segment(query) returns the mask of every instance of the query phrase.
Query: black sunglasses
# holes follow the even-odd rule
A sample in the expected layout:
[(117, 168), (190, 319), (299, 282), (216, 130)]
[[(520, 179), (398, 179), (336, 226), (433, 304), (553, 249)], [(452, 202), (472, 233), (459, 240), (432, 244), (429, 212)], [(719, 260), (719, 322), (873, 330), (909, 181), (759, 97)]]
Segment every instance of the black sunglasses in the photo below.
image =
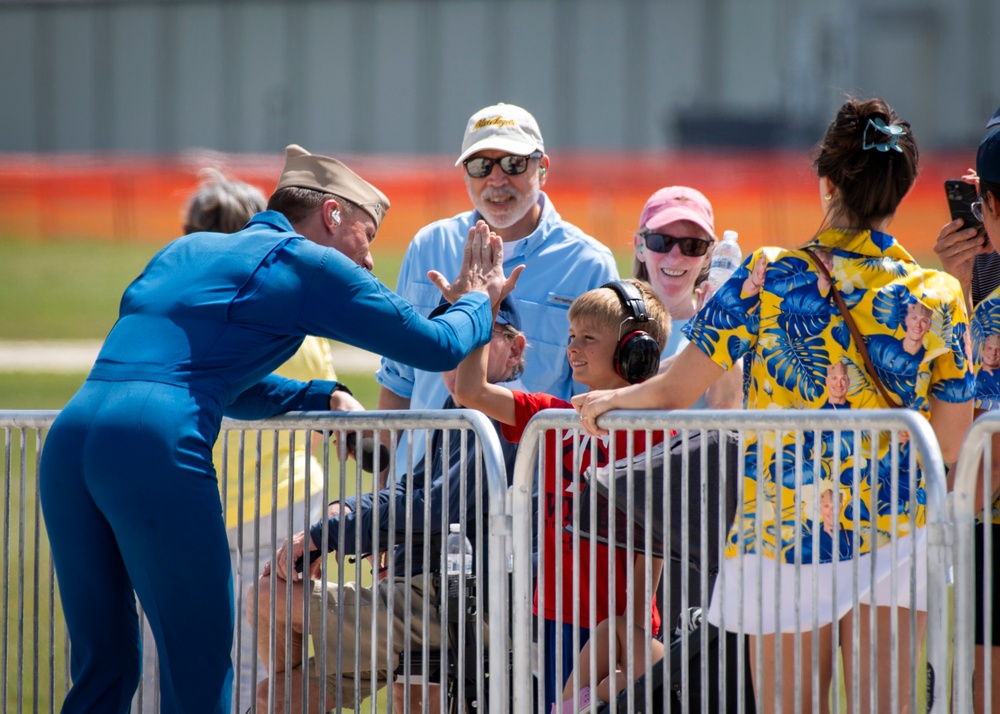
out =
[(688, 257), (699, 257), (705, 255), (712, 242), (692, 237), (676, 237), (660, 233), (645, 233), (641, 235), (647, 248), (651, 251), (658, 253), (669, 253), (674, 245), (678, 244), (681, 254)]
[(514, 155), (506, 155), (497, 159), (482, 157), (466, 159), (463, 163), (469, 176), (473, 178), (484, 178), (490, 175), (495, 164), (499, 163), (501, 170), (508, 175), (518, 175), (524, 173), (528, 167), (529, 160), (540, 158), (544, 155), (542, 151), (536, 151), (526, 156)]

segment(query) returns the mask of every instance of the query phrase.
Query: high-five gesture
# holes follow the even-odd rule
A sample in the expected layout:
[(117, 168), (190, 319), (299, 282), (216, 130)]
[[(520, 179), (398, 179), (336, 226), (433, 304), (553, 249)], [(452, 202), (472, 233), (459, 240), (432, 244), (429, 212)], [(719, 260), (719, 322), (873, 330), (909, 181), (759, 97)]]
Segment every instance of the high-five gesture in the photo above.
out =
[(509, 277), (505, 277), (503, 271), (503, 242), (501, 238), (490, 231), (489, 226), (481, 219), (470, 229), (465, 248), (462, 267), (457, 277), (451, 283), (437, 270), (428, 270), (427, 277), (442, 293), (447, 301), (453, 303), (468, 292), (475, 291), (484, 292), (489, 295), (491, 303), (495, 306), (512, 291), (524, 266), (516, 266)]

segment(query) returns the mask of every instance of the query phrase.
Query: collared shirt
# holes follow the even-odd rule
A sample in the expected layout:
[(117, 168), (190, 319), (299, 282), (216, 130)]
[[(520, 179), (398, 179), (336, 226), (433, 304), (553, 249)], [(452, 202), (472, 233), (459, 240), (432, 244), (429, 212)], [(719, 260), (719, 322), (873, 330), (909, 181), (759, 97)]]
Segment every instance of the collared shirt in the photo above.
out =
[[(586, 389), (573, 381), (566, 354), (568, 343), (568, 309), (573, 300), (582, 293), (618, 278), (617, 267), (610, 249), (561, 218), (543, 192), (540, 198), (542, 213), (537, 228), (525, 238), (516, 242), (514, 251), (504, 256), (504, 270), (507, 275), (518, 265), (526, 265), (513, 294), (528, 344), (522, 381), (528, 391), (546, 393), (565, 399)], [(428, 225), (419, 231), (408, 248), (400, 270), (397, 293), (426, 316), (441, 302), (441, 293), (425, 276), (430, 269), (437, 270), (450, 280), (459, 273), (468, 232), (482, 216), (477, 211), (470, 211)], [(411, 409), (436, 409), (449, 396), (439, 374), (418, 370), (385, 357), (376, 378), (379, 383), (401, 397), (409, 398)], [(424, 449), (424, 439), (414, 438), (415, 458), (420, 458)]]
[[(829, 291), (820, 287), (815, 266), (803, 251), (764, 247), (754, 252), (689, 325), (688, 339), (726, 370), (741, 356), (751, 355), (748, 409), (787, 408), (818, 409), (828, 402), (827, 373), (832, 364), (844, 363), (849, 379), (847, 399), (852, 408), (885, 407)], [(908, 407), (930, 416), (930, 396), (957, 404), (973, 397), (973, 377), (966, 356), (968, 329), (964, 299), (957, 279), (940, 271), (922, 269), (892, 236), (876, 232), (847, 233), (831, 229), (820, 234), (809, 246), (828, 253), (832, 261), (831, 274), (867, 344), (873, 366), (889, 392)], [(854, 510), (859, 510), (860, 529), (819, 554), (820, 562), (849, 558), (856, 547), (862, 554), (888, 542), (892, 512), (899, 513), (899, 535), (909, 532), (910, 490), (904, 471), (909, 462), (909, 439), (901, 433), (898, 445), (899, 490), (895, 505), (890, 499), (891, 443), (886, 439), (878, 445), (878, 463), (868, 461), (873, 446), (865, 443), (857, 454), (851, 438), (836, 440), (828, 431), (802, 445), (803, 480), (801, 512), (805, 520), (823, 513), (842, 530), (854, 530)], [(745, 517), (732, 528), (726, 555), (762, 550), (767, 556), (794, 563), (797, 541), (795, 484), (787, 482), (787, 459), (795, 452), (794, 434), (784, 437), (784, 482), (777, 483), (776, 445), (767, 439), (759, 463), (755, 434), (749, 434), (746, 446), (744, 493)], [(767, 261), (763, 288), (757, 295), (745, 291), (745, 282), (761, 259)], [(919, 303), (930, 316), (929, 324), (910, 325), (912, 341), (905, 342), (909, 309)], [(838, 490), (839, 515), (818, 505), (825, 490)], [(923, 478), (917, 477), (916, 526), (924, 525)], [(756, 542), (755, 518), (762, 518), (763, 543)], [(856, 465), (860, 472), (860, 493), (852, 493)], [(802, 549), (803, 562), (812, 562), (815, 553)], [(758, 470), (764, 494), (758, 504)]]

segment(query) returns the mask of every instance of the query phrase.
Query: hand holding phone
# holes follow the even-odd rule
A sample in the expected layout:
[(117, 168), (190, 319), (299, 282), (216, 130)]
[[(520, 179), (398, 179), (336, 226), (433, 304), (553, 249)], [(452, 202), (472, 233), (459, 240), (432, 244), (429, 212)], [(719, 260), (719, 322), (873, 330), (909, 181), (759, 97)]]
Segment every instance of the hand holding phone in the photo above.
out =
[(973, 203), (979, 200), (975, 186), (960, 179), (947, 179), (944, 185), (952, 220), (960, 218), (963, 220), (963, 228), (977, 228), (984, 245), (988, 242), (982, 223), (974, 214), (971, 207)]

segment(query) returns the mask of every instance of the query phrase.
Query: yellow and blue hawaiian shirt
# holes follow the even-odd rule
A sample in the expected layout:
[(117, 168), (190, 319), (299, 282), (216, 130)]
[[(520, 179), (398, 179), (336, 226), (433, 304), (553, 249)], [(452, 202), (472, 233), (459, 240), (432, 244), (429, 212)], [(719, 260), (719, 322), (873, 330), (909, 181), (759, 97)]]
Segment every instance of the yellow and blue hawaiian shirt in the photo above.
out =
[[(997, 288), (978, 304), (974, 309), (971, 324), (975, 378), (975, 408), (985, 410), (1000, 409), (1000, 288)], [(1000, 496), (992, 504), (992, 523), (1000, 525)], [(978, 514), (976, 522), (982, 522), (982, 514)]]
[[(748, 360), (746, 393), (748, 409), (840, 409), (885, 407), (829, 290), (829, 284), (802, 249), (770, 248), (755, 250), (688, 326), (688, 339), (726, 370), (741, 356)], [(893, 513), (898, 513), (898, 535), (909, 532), (911, 489), (915, 485), (916, 525), (923, 526), (925, 498), (922, 475), (909, 476), (909, 435), (902, 433), (895, 443), (899, 484), (895, 509), (889, 493), (894, 449), (887, 433), (876, 449), (863, 441), (856, 453), (853, 432), (843, 434), (836, 445), (833, 432), (805, 433), (798, 458), (794, 434), (785, 434), (780, 445), (767, 435), (759, 450), (756, 434), (749, 432), (745, 459), (744, 516), (731, 527), (726, 556), (758, 551), (786, 562), (818, 563), (845, 560), (888, 543)], [(892, 236), (875, 231), (851, 232), (828, 228), (806, 246), (826, 265), (866, 343), (874, 369), (889, 392), (904, 405), (929, 417), (929, 396), (956, 404), (973, 399), (974, 384), (968, 353), (968, 322), (960, 285), (954, 277), (940, 271), (921, 268)], [(795, 463), (803, 463), (802, 504), (796, 504)], [(761, 518), (762, 543), (757, 541), (756, 519)], [(855, 471), (859, 474), (859, 492), (854, 493)], [(758, 506), (758, 472), (763, 493)], [(820, 513), (820, 524), (809, 520)], [(855, 531), (856, 514), (861, 528)]]

